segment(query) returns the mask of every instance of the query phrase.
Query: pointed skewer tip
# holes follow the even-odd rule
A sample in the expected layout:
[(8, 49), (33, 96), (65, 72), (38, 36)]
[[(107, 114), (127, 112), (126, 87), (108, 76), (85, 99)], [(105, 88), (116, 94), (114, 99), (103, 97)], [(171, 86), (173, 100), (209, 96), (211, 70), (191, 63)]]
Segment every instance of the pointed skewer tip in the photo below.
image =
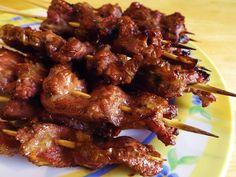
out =
[(196, 84), (188, 86), (191, 87), (191, 88), (203, 91), (217, 94), (229, 96), (236, 97), (236, 93), (231, 93), (233, 92), (226, 91), (222, 89), (214, 87), (209, 85), (199, 84)]
[(169, 126), (175, 128), (186, 131), (190, 132), (204, 135), (209, 136), (216, 138), (219, 138), (219, 136), (213, 134), (206, 131), (192, 126), (182, 123), (178, 120), (175, 120), (163, 119), (164, 123)]

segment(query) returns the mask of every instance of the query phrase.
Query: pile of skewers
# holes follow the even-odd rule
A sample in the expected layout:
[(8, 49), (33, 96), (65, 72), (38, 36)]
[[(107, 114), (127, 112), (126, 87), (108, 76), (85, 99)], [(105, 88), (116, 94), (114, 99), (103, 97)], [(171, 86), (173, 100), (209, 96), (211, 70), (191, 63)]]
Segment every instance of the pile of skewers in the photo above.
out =
[[(177, 114), (177, 107), (170, 102), (188, 91), (199, 96), (204, 107), (217, 100), (212, 93), (218, 93), (232, 96), (236, 95), (205, 84), (209, 81), (209, 70), (198, 65), (198, 60), (190, 56), (190, 51), (194, 49), (185, 45), (190, 39), (184, 23), (184, 17), (179, 13), (166, 15), (156, 10), (152, 10), (138, 3), (132, 3), (123, 13), (119, 5), (106, 4), (96, 9), (86, 3), (70, 4), (62, 0), (52, 0), (51, 4), (48, 9), (47, 17), (31, 16), (43, 20), (39, 30), (6, 24), (0, 28), (0, 38), (3, 42), (3, 46), (0, 50), (0, 88), (1, 100), (5, 102), (1, 110), (0, 135), (0, 153), (7, 155), (21, 154), (37, 165), (45, 165), (57, 167), (80, 166), (96, 169), (109, 164), (124, 164), (144, 176), (153, 176), (161, 171), (163, 160), (158, 152), (150, 145), (145, 145), (130, 137), (118, 136), (121, 130), (130, 129), (147, 129), (154, 132), (159, 140), (166, 145), (174, 145), (178, 129), (216, 137), (216, 135), (180, 122), (175, 118)], [(16, 10), (0, 8), (3, 12), (19, 14)], [(32, 16), (23, 13), (19, 15)]]

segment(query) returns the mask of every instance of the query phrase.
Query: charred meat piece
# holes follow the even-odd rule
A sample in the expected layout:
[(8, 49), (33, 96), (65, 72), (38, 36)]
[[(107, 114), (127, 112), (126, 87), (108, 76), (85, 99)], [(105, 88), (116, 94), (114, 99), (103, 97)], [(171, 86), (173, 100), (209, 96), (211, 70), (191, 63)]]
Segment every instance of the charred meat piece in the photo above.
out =
[[(85, 164), (86, 167), (91, 168), (100, 168), (107, 164), (123, 164), (138, 172), (140, 174), (144, 176), (151, 176), (158, 173), (162, 168), (162, 162), (159, 160), (160, 154), (154, 150), (154, 148), (150, 145), (144, 145), (133, 139), (129, 137), (122, 137), (114, 138), (105, 142), (101, 141), (97, 141), (94, 145), (89, 136), (82, 133), (78, 134), (77, 132), (78, 146), (75, 150), (75, 161), (79, 164)], [(87, 153), (92, 150), (95, 153)]]
[(117, 163), (124, 164), (128, 166), (136, 171), (140, 174), (144, 176), (152, 176), (159, 173), (162, 169), (162, 162), (158, 159), (161, 155), (157, 152), (155, 150), (151, 145), (145, 145), (141, 144), (137, 141), (129, 137), (118, 137), (109, 141), (102, 146), (109, 150), (108, 151), (109, 155), (114, 162)]
[(160, 26), (161, 20), (164, 16), (165, 15), (157, 10), (152, 10), (149, 8), (148, 8), (137, 2), (134, 2), (125, 10), (124, 15), (129, 16), (138, 26), (141, 30), (160, 28), (161, 28), (161, 24)]
[(14, 87), (15, 86), (11, 84), (17, 77), (17, 67), (19, 63), (23, 63), (24, 61), (24, 56), (18, 53), (4, 48), (0, 48), (0, 93), (10, 93)]
[(154, 29), (158, 28), (159, 29), (160, 29), (164, 39), (167, 40), (174, 42), (172, 43), (176, 43), (180, 42), (182, 43), (186, 43), (190, 40), (186, 34), (187, 30), (185, 26), (185, 21), (184, 16), (183, 16), (178, 12), (166, 16), (166, 15), (156, 10), (151, 10), (150, 8), (146, 7), (141, 4), (137, 2), (133, 2), (130, 6), (124, 13), (124, 15), (131, 17), (132, 19), (138, 26), (141, 30)]
[(129, 100), (129, 96), (118, 87), (110, 85), (108, 86), (103, 86), (96, 89), (91, 93), (91, 98), (90, 98), (88, 103), (85, 108), (84, 117), (91, 121), (105, 122), (109, 122), (116, 126), (121, 126), (124, 121), (126, 121), (125, 115), (123, 111), (120, 108), (120, 106), (128, 104)]
[(175, 43), (187, 43), (189, 40), (188, 36), (186, 34), (187, 30), (185, 26), (185, 17), (181, 14), (178, 12), (175, 13), (167, 16), (162, 17), (161, 23), (162, 29), (161, 27), (163, 37), (164, 39), (169, 40)]
[[(161, 97), (157, 96), (153, 94), (143, 92), (139, 94), (135, 96), (134, 95), (133, 101), (135, 101), (131, 107), (132, 111), (133, 112), (129, 113), (131, 117), (130, 119), (128, 124), (132, 124), (132, 122), (138, 121), (136, 120), (130, 121), (134, 118), (138, 117), (139, 121), (140, 122), (144, 122), (146, 127), (150, 130), (156, 133), (157, 137), (166, 145), (171, 145), (175, 144), (175, 133), (176, 129), (175, 128), (167, 127), (162, 120), (162, 119), (165, 115), (170, 114), (166, 117), (171, 118), (173, 118), (176, 114), (177, 108), (169, 105), (167, 101)], [(169, 111), (172, 110), (171, 112)]]
[(20, 149), (20, 154), (26, 156), (30, 161), (39, 166), (45, 165), (49, 166), (58, 167), (66, 167), (75, 165), (73, 161), (73, 156), (72, 152), (68, 149), (64, 147), (58, 146), (54, 140), (60, 139), (73, 140), (75, 136), (73, 131), (67, 128), (58, 126), (51, 124), (35, 124), (31, 127), (26, 127), (18, 130), (17, 134), (16, 139), (20, 141), (21, 144)]
[(121, 130), (113, 125), (109, 123), (101, 122), (102, 123), (92, 122), (85, 122), (81, 120), (78, 118), (68, 117), (56, 114), (52, 114), (48, 112), (44, 111), (43, 111), (40, 116), (40, 120), (44, 121), (42, 122), (47, 122), (65, 126), (71, 128), (75, 130), (78, 130), (89, 133), (89, 134), (94, 135), (97, 137), (101, 137), (105, 139), (110, 138), (116, 136), (120, 133)]
[(71, 38), (67, 41), (60, 37), (50, 31), (40, 31), (34, 30), (30, 28), (23, 28), (11, 25), (3, 25), (0, 30), (0, 38), (8, 45), (16, 48), (23, 51), (27, 51), (31, 52), (34, 51), (38, 51), (50, 57), (54, 62), (59, 63), (66, 63), (74, 59), (80, 59), (87, 55), (93, 52), (93, 47), (87, 42), (83, 43), (78, 40), (74, 38)]
[(209, 81), (209, 74), (197, 67), (196, 67), (192, 69), (185, 69), (180, 66), (182, 65), (172, 65), (170, 64), (166, 61), (161, 61), (158, 65), (151, 67), (144, 68), (144, 69), (139, 71), (135, 77), (133, 84), (140, 89), (143, 89), (141, 85), (147, 85), (149, 86), (145, 88), (145, 90), (156, 94), (165, 98), (172, 98), (176, 97), (181, 96), (187, 91), (188, 87), (189, 84), (200, 83), (205, 83)]
[(83, 40), (96, 41), (96, 42), (101, 41), (110, 37), (112, 37), (113, 33), (117, 26), (117, 22), (118, 20), (121, 16), (122, 15), (121, 8), (117, 5), (106, 4), (99, 8), (100, 9), (95, 9), (88, 4), (86, 3), (78, 3), (74, 5), (74, 9), (76, 14), (76, 21), (80, 24), (79, 28), (76, 28), (75, 33), (77, 37), (83, 41)]
[[(137, 54), (137, 55), (141, 54), (146, 59), (145, 63), (155, 63), (161, 55), (162, 53), (161, 43), (162, 37), (160, 32), (158, 29), (152, 30), (148, 30), (143, 33), (139, 31), (138, 27), (131, 18), (127, 16), (123, 16), (123, 17), (119, 19), (118, 27), (119, 29), (118, 37), (114, 42), (113, 50), (118, 51), (116, 52), (124, 53), (130, 56)], [(152, 59), (156, 60), (154, 61), (148, 61)]]
[[(0, 132), (0, 154), (3, 155), (16, 155), (14, 154), (18, 153), (19, 148), (20, 144), (15, 138), (16, 137), (13, 137), (9, 135), (7, 135), (1, 131)], [(0, 130), (6, 129), (15, 130), (15, 129), (10, 123), (4, 122), (0, 122)]]
[[(26, 127), (19, 130), (16, 137), (21, 143), (20, 149), (20, 153), (28, 158), (30, 161), (39, 166), (44, 165), (52, 166), (56, 167), (75, 166), (81, 165), (93, 169), (99, 168), (109, 164), (123, 164), (128, 166), (142, 175), (147, 176), (151, 176), (156, 174), (162, 169), (162, 160), (160, 160), (160, 154), (154, 150), (154, 148), (150, 145), (144, 145), (133, 139), (128, 137), (120, 137), (112, 139), (108, 141), (100, 140), (93, 141), (93, 137), (80, 131), (76, 132), (64, 127), (45, 123), (43, 124), (35, 124), (31, 127)], [(76, 146), (75, 149), (66, 149), (55, 142), (60, 139), (74, 141)]]
[(72, 36), (74, 32), (74, 29), (67, 23), (74, 20), (74, 10), (72, 6), (65, 1), (63, 0), (52, 0), (47, 12), (47, 19), (42, 22), (40, 28), (41, 29), (45, 31), (46, 30), (51, 30), (55, 33), (61, 36)]
[(79, 91), (86, 92), (86, 86), (84, 81), (83, 80), (79, 80), (76, 74), (72, 72), (70, 65), (64, 65), (58, 64), (60, 65), (56, 65), (50, 69), (50, 72), (48, 76), (44, 81), (43, 86), (43, 92), (41, 95), (41, 101), (46, 110), (51, 113), (57, 114), (61, 114), (67, 116), (67, 114), (73, 117), (76, 117), (73, 115), (80, 115), (82, 114), (82, 110), (87, 104), (88, 100), (83, 98), (84, 97), (77, 97), (72, 95), (72, 92), (77, 90)]
[(125, 55), (119, 54), (115, 55), (115, 54), (111, 52), (110, 47), (109, 45), (104, 45), (99, 48), (93, 58), (88, 58), (86, 62), (88, 71), (92, 73), (97, 76), (102, 76), (104, 80), (108, 82), (109, 83), (116, 85), (121, 84), (126, 84), (130, 83), (141, 65), (143, 60), (142, 56), (136, 55), (132, 58), (129, 57)]
[(38, 101), (32, 100), (24, 100), (16, 99), (12, 99), (6, 103), (1, 110), (2, 118), (6, 120), (18, 120), (31, 119), (34, 117), (38, 116), (38, 112), (39, 114), (41, 110), (40, 104), (36, 102)]
[(15, 52), (5, 49), (1, 49), (0, 53), (2, 53), (0, 57), (1, 57), (0, 64), (1, 62), (0, 70), (0, 74), (1, 78), (0, 83), (0, 91), (4, 94), (10, 94), (19, 99), (27, 99), (36, 95), (40, 93), (42, 83), (44, 78), (47, 74), (47, 70), (39, 63), (33, 63), (30, 59), (23, 56)]
[(27, 99), (31, 97), (33, 97), (40, 94), (41, 89), (43, 81), (47, 74), (47, 70), (39, 63), (33, 63), (29, 61), (25, 63), (18, 64), (16, 70), (17, 68), (17, 79), (15, 82), (15, 88), (13, 92), (14, 97), (18, 98), (19, 99)]

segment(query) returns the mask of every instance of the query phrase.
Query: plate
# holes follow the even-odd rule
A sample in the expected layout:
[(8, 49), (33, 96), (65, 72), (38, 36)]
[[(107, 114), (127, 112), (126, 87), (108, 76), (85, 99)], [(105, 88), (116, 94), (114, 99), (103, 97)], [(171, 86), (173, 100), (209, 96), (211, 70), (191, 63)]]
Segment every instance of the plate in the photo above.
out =
[[(179, 110), (178, 118), (183, 122), (204, 129), (220, 136), (217, 139), (181, 131), (177, 138), (175, 146), (166, 147), (158, 140), (157, 140), (152, 132), (145, 130), (131, 130), (122, 132), (122, 134), (131, 136), (146, 144), (152, 144), (157, 151), (161, 153), (163, 157), (167, 159), (162, 171), (157, 177), (201, 177), (205, 176), (214, 177), (223, 177), (226, 173), (232, 149), (234, 132), (234, 125), (233, 112), (231, 108), (230, 102), (228, 97), (217, 95), (217, 101), (205, 109), (200, 106), (201, 102), (198, 97), (190, 94), (185, 94), (184, 96), (176, 100)], [(81, 167), (73, 168), (61, 168), (39, 167), (33, 165), (23, 157), (17, 155), (13, 157), (0, 156), (0, 177), (16, 177), (14, 176), (21, 177), (29, 176), (40, 177), (52, 177), (56, 176), (65, 177), (76, 177), (80, 176), (93, 177), (101, 176), (106, 177), (118, 177), (127, 176), (133, 174), (131, 170), (123, 166), (117, 165), (110, 165), (100, 169), (93, 171)], [(201, 59), (201, 64), (211, 70), (211, 78), (210, 85), (225, 89), (224, 80), (215, 66), (203, 51), (194, 44), (188, 44), (198, 49), (191, 54), (195, 57)], [(0, 18), (0, 25), (8, 23), (24, 26), (38, 27), (39, 21), (13, 15), (3, 14)], [(41, 9), (31, 9), (23, 12), (41, 14), (45, 14)], [(123, 0), (120, 5), (128, 6)], [(95, 6), (103, 3), (98, 1), (96, 1)]]

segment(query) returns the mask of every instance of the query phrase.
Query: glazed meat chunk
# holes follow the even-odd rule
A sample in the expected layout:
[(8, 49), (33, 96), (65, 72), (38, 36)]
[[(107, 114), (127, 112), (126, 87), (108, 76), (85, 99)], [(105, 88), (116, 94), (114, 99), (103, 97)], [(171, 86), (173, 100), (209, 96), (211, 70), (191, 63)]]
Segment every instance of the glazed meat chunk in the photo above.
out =
[(19, 53), (3, 48), (1, 48), (0, 51), (0, 93), (8, 93), (12, 91), (12, 86), (13, 88), (15, 87), (10, 84), (16, 79), (17, 75), (17, 68), (18, 64), (24, 62), (24, 56), (19, 54)]
[(58, 146), (55, 140), (62, 139), (72, 140), (74, 135), (72, 130), (67, 128), (58, 126), (51, 124), (35, 124), (31, 127), (27, 127), (20, 129), (17, 133), (16, 139), (21, 143), (20, 149), (20, 153), (28, 158), (30, 161), (39, 166), (46, 165), (56, 167), (67, 167), (75, 165), (73, 161), (73, 156), (70, 149), (64, 147)]

